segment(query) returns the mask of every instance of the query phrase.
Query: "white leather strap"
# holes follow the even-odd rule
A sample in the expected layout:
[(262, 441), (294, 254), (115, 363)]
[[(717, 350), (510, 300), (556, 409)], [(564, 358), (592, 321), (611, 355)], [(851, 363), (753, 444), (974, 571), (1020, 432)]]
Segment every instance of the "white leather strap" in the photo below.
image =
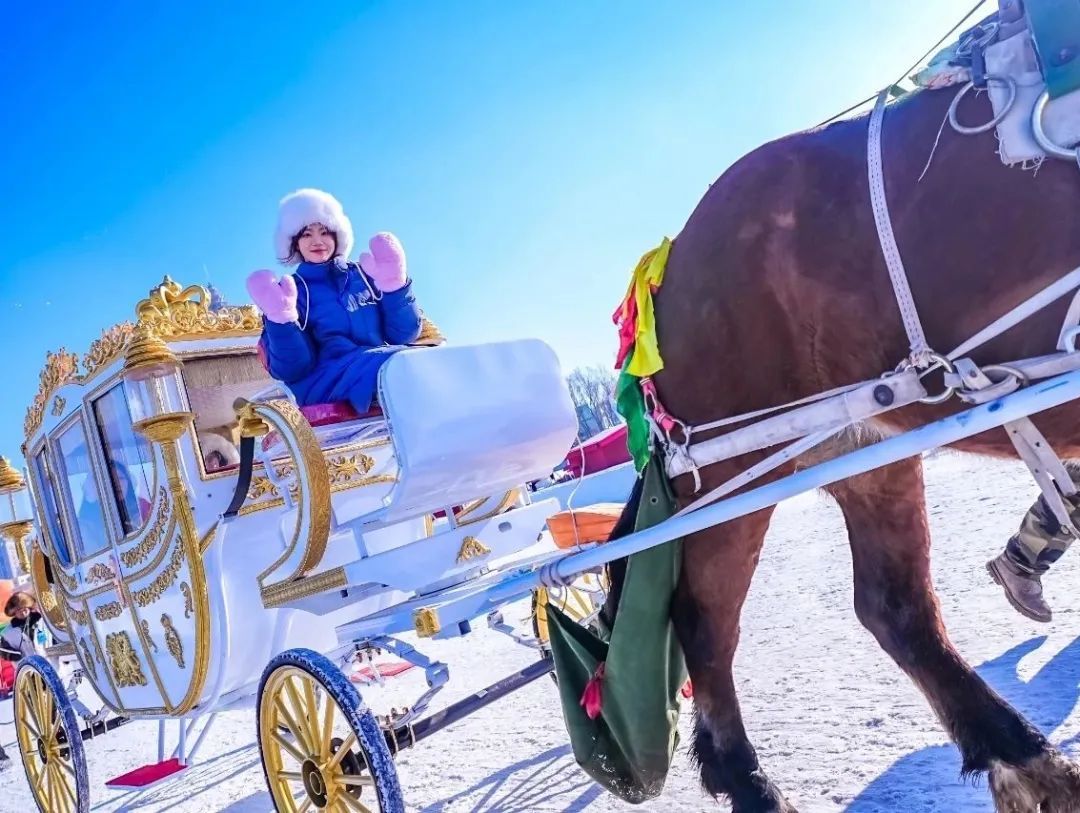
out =
[(883, 121), (888, 93), (886, 88), (879, 95), (869, 121), (867, 160), (871, 203), (879, 240), (912, 352), (911, 361), (916, 367), (926, 367), (932, 351), (926, 341), (893, 231), (887, 201), (883, 172), (881, 138)]

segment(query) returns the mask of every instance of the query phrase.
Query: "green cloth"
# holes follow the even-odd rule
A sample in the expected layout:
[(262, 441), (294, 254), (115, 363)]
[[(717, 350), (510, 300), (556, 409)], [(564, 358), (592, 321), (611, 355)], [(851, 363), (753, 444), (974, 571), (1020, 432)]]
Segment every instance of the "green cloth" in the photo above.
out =
[(644, 469), (649, 459), (649, 427), (646, 415), (644, 399), (640, 386), (640, 379), (627, 371), (634, 356), (632, 351), (626, 358), (616, 386), (616, 404), (618, 411), (627, 423), (627, 445), (639, 473)]
[(1076, 54), (1080, 33), (1080, 4), (1075, 0), (1026, 0), (1025, 8), (1035, 48), (1040, 57), (1041, 66), (1051, 99), (1060, 98), (1080, 88), (1080, 60)]
[[(550, 638), (562, 706), (576, 761), (593, 779), (624, 801), (637, 804), (660, 795), (678, 742), (679, 691), (686, 681), (684, 658), (670, 619), (670, 604), (679, 577), (682, 540), (674, 540), (630, 556), (613, 627), (609, 632), (582, 627), (553, 606), (549, 607)], [(660, 458), (654, 455), (646, 468), (635, 530), (650, 528), (673, 514), (675, 503)], [(601, 662), (605, 662), (600, 716), (591, 721), (581, 704), (582, 695)]]

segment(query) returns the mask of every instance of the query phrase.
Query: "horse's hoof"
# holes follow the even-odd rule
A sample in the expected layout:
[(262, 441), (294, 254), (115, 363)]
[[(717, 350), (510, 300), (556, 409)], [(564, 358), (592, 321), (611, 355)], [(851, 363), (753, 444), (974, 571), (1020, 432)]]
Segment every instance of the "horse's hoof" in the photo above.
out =
[(989, 782), (996, 809), (1000, 813), (1080, 813), (1080, 767), (1055, 751), (1050, 751), (1030, 760), (1022, 766), (1014, 766), (996, 761), (990, 771)]

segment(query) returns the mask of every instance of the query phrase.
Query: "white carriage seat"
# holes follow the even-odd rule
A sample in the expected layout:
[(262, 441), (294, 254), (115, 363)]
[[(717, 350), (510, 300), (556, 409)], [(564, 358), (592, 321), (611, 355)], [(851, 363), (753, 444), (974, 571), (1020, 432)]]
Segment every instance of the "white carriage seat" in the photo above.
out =
[(528, 339), (490, 343), (403, 350), (395, 355), (380, 369), (378, 393), (391, 436), (399, 477), (380, 509), (364, 518), (364, 522), (390, 523), (507, 490), (547, 475), (564, 459), (578, 432), (577, 414), (555, 352), (541, 340)]

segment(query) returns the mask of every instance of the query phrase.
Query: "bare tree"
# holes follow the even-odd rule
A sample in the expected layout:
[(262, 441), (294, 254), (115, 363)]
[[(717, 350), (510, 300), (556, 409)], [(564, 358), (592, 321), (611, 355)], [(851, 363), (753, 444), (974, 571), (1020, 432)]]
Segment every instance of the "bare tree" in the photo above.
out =
[(614, 405), (615, 391), (619, 373), (597, 365), (576, 368), (566, 377), (572, 398), (578, 412), (581, 437), (585, 438), (619, 423), (619, 417)]

